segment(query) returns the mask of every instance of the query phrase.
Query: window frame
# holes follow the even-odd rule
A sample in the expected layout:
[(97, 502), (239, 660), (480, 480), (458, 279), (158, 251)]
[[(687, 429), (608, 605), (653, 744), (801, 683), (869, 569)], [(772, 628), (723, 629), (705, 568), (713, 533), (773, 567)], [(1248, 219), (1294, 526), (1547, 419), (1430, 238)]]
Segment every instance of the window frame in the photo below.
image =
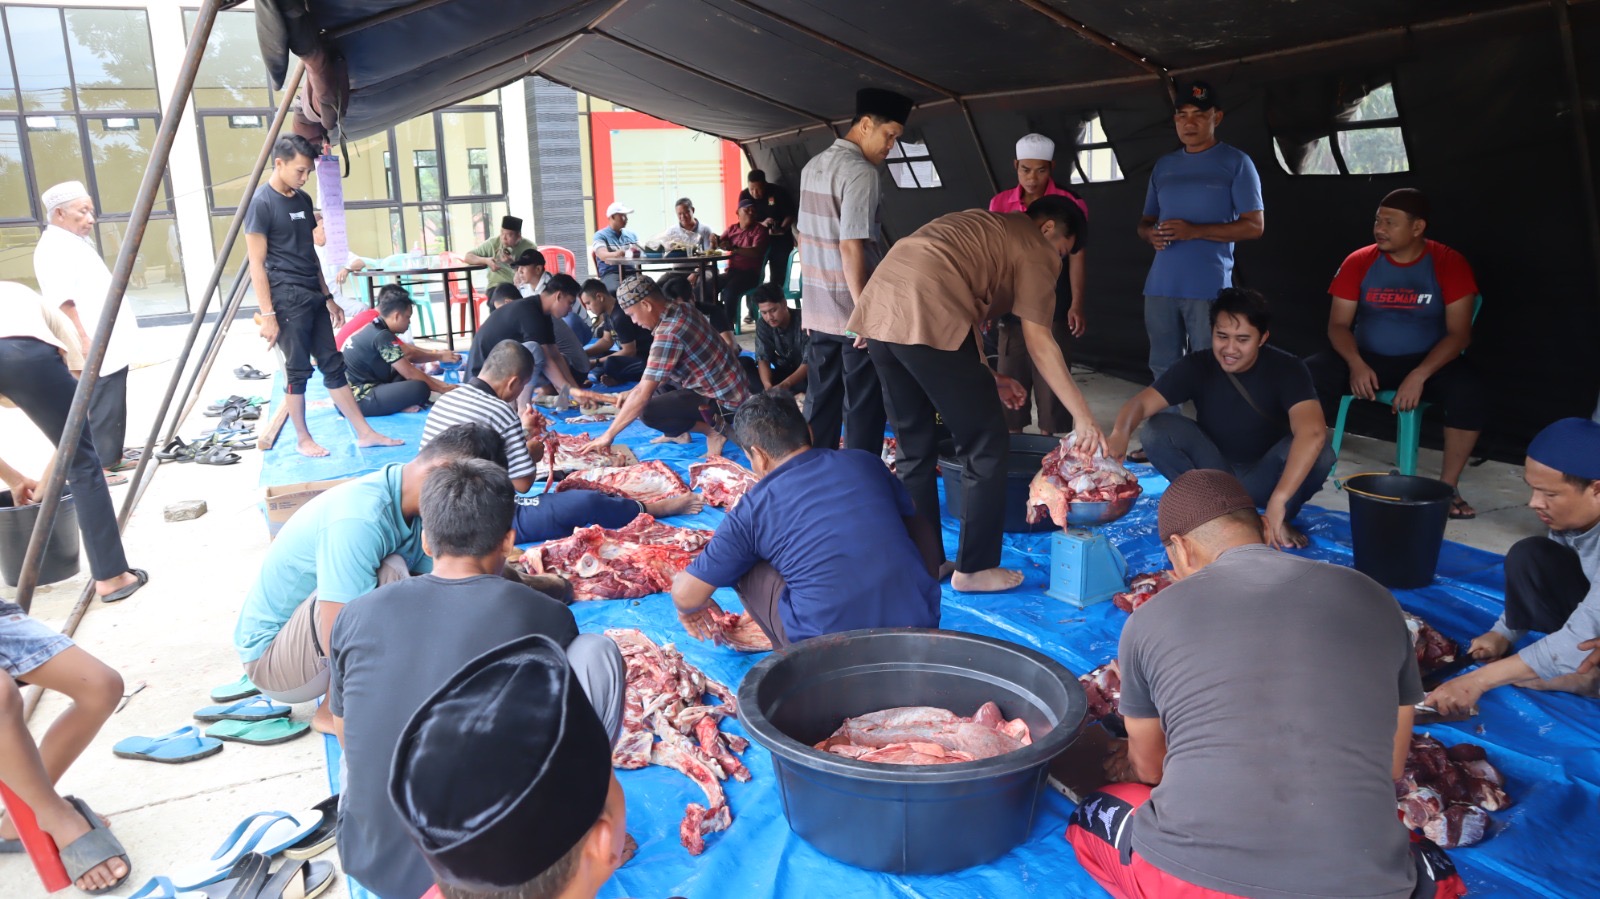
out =
[[(920, 155), (913, 156), (905, 151), (906, 135), (898, 139), (885, 160), (886, 169), (892, 182), (898, 190), (931, 190), (944, 189), (946, 186), (938, 169), (925, 134), (918, 134), (919, 139), (909, 142), (921, 145)], [(939, 184), (922, 184), (916, 173), (914, 163), (925, 162), (929, 164), (935, 177), (939, 178)], [(902, 185), (895, 175), (895, 165), (902, 166), (912, 182), (911, 186)]]
[[(1412, 166), (1413, 148), (1405, 126), (1406, 118), (1400, 104), (1396, 78), (1391, 76), (1362, 95), (1362, 99), (1385, 87), (1389, 88), (1394, 101), (1395, 115), (1377, 119), (1339, 121), (1336, 117), (1326, 133), (1317, 136), (1313, 142), (1326, 140), (1337, 172), (1293, 172), (1288, 169), (1279, 136), (1268, 129), (1274, 146), (1274, 158), (1283, 174), (1291, 178), (1365, 178), (1408, 177), (1414, 175), (1416, 170)], [(1393, 129), (1398, 131), (1405, 153), (1406, 169), (1384, 172), (1350, 172), (1340, 145), (1339, 135), (1351, 132), (1380, 130)]]
[[(1075, 186), (1112, 183), (1126, 180), (1126, 174), (1122, 167), (1114, 143), (1104, 130), (1103, 113), (1097, 109), (1092, 115), (1084, 114), (1081, 118), (1079, 135), (1075, 135), (1075, 145), (1068, 182)], [(1082, 159), (1085, 152), (1103, 149), (1112, 153), (1112, 161), (1116, 168), (1117, 178), (1091, 179), (1083, 168)], [(1105, 136), (1105, 140), (1086, 143), (1078, 143), (1076, 138), (1083, 136), (1085, 131), (1091, 131), (1095, 122), (1100, 122), (1101, 133)]]

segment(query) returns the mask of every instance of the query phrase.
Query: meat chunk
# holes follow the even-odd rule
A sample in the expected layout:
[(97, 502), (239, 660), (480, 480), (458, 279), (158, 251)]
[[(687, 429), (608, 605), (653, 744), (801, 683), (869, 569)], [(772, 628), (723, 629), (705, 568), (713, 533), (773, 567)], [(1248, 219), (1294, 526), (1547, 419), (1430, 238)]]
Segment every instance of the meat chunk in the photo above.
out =
[(684, 570), (709, 540), (710, 532), (661, 524), (650, 515), (642, 513), (624, 528), (609, 530), (596, 526), (576, 529), (571, 536), (532, 547), (523, 554), (522, 564), (529, 573), (560, 574), (572, 583), (575, 601), (632, 598), (668, 590), (675, 575)]
[(1074, 435), (1070, 435), (1044, 457), (1040, 470), (1030, 483), (1026, 521), (1031, 524), (1039, 522), (1048, 516), (1058, 527), (1067, 527), (1069, 506), (1076, 502), (1112, 502), (1135, 499), (1142, 491), (1135, 476), (1114, 460), (1093, 456), (1076, 448)]
[(1455, 642), (1438, 631), (1421, 618), (1402, 610), (1417, 657), (1418, 665), (1424, 675), (1455, 662), (1459, 648)]
[(1120, 670), (1114, 661), (1098, 667), (1078, 678), (1085, 692), (1088, 705), (1087, 718), (1091, 723), (1119, 713), (1120, 693)]
[(689, 470), (690, 478), (690, 489), (698, 490), (703, 494), (705, 503), (730, 511), (748, 489), (758, 481), (755, 474), (745, 467), (723, 457), (714, 457), (691, 465)]
[(764, 652), (774, 649), (772, 641), (748, 613), (724, 612), (713, 614), (721, 631), (718, 643), (741, 652)]
[(1442, 848), (1448, 849), (1474, 845), (1482, 841), (1487, 836), (1490, 819), (1487, 813), (1479, 808), (1467, 805), (1452, 805), (1439, 814), (1429, 819), (1422, 827), (1423, 835)]
[(1128, 590), (1113, 595), (1112, 602), (1119, 609), (1131, 613), (1176, 581), (1176, 574), (1171, 569), (1162, 571), (1137, 575), (1130, 581)]
[(993, 702), (980, 707), (971, 718), (959, 716), (948, 710), (930, 707), (898, 707), (846, 719), (830, 737), (815, 745), (816, 749), (859, 760), (899, 764), (942, 764), (988, 758), (1014, 751), (1033, 742), (1027, 724), (1020, 719), (1007, 720)]
[(539, 437), (545, 444), (545, 454), (540, 463), (540, 470), (548, 474), (554, 471), (574, 471), (608, 467), (622, 467), (637, 463), (638, 459), (631, 449), (624, 446), (614, 446), (587, 452), (582, 451), (591, 439), (588, 433), (566, 434), (541, 430)]
[(593, 490), (645, 503), (656, 502), (689, 492), (688, 486), (674, 470), (661, 461), (653, 460), (622, 467), (604, 467), (572, 472), (556, 486), (556, 492), (577, 489)]
[(1503, 789), (1504, 777), (1489, 761), (1483, 747), (1471, 744), (1459, 744), (1448, 747), (1430, 736), (1423, 734), (1412, 736), (1403, 776), (1396, 784), (1397, 802), (1407, 828), (1418, 829), (1443, 848), (1473, 845), (1486, 837), (1490, 820), (1486, 812), (1507, 808), (1512, 802)]

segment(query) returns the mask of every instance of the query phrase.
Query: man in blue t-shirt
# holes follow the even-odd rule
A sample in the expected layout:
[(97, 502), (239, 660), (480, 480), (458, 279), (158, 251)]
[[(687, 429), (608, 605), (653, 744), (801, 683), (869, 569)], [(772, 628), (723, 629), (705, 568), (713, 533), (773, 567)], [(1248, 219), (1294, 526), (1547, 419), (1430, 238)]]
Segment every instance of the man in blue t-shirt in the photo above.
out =
[(613, 293), (618, 289), (620, 278), (620, 269), (615, 263), (626, 256), (629, 249), (639, 242), (635, 233), (626, 229), (628, 217), (635, 211), (619, 202), (612, 202), (607, 209), (608, 227), (598, 230), (593, 237), (591, 251), (596, 264), (596, 274)]
[(734, 585), (744, 608), (778, 648), (816, 636), (862, 628), (939, 626), (941, 592), (935, 575), (942, 551), (936, 531), (916, 516), (909, 494), (880, 459), (864, 451), (812, 448), (807, 423), (789, 391), (773, 390), (753, 397), (741, 405), (732, 422), (733, 437), (747, 454), (759, 479), (732, 509), (702, 553), (673, 581), (672, 598), (687, 632), (700, 639), (715, 639), (722, 633), (713, 615), (722, 611), (712, 597), (715, 587)]
[(1245, 153), (1216, 139), (1216, 130), (1224, 115), (1213, 87), (1198, 80), (1178, 90), (1174, 121), (1181, 148), (1158, 159), (1152, 171), (1137, 234), (1157, 250), (1144, 287), (1145, 318), (1150, 345), (1149, 366), (1156, 379), (1185, 353), (1207, 349), (1210, 342), (1209, 305), (1221, 289), (1232, 286), (1234, 243), (1262, 237), (1264, 222), (1260, 180), (1254, 164)]

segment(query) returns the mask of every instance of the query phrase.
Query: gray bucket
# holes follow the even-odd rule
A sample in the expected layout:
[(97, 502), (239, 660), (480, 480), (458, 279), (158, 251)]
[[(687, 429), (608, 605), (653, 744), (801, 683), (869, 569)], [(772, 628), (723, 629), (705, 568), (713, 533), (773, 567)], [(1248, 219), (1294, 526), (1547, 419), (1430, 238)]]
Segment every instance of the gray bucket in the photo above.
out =
[[(75, 504), (71, 495), (63, 495), (47, 542), (41, 558), (38, 584), (45, 585), (74, 577), (80, 570), (79, 535)], [(38, 517), (40, 505), (15, 506), (11, 491), (2, 491), (0, 495), (0, 574), (8, 586), (17, 587), (30, 539)]]

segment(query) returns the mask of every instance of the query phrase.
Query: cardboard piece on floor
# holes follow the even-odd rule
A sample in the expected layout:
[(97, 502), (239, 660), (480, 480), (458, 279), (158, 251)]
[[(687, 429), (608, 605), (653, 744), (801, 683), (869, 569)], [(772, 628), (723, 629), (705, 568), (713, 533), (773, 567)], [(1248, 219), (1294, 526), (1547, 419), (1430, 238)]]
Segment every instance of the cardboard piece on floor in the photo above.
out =
[(274, 539), (281, 528), (293, 514), (318, 495), (336, 486), (352, 479), (348, 478), (334, 479), (265, 487), (265, 505), (269, 538)]

